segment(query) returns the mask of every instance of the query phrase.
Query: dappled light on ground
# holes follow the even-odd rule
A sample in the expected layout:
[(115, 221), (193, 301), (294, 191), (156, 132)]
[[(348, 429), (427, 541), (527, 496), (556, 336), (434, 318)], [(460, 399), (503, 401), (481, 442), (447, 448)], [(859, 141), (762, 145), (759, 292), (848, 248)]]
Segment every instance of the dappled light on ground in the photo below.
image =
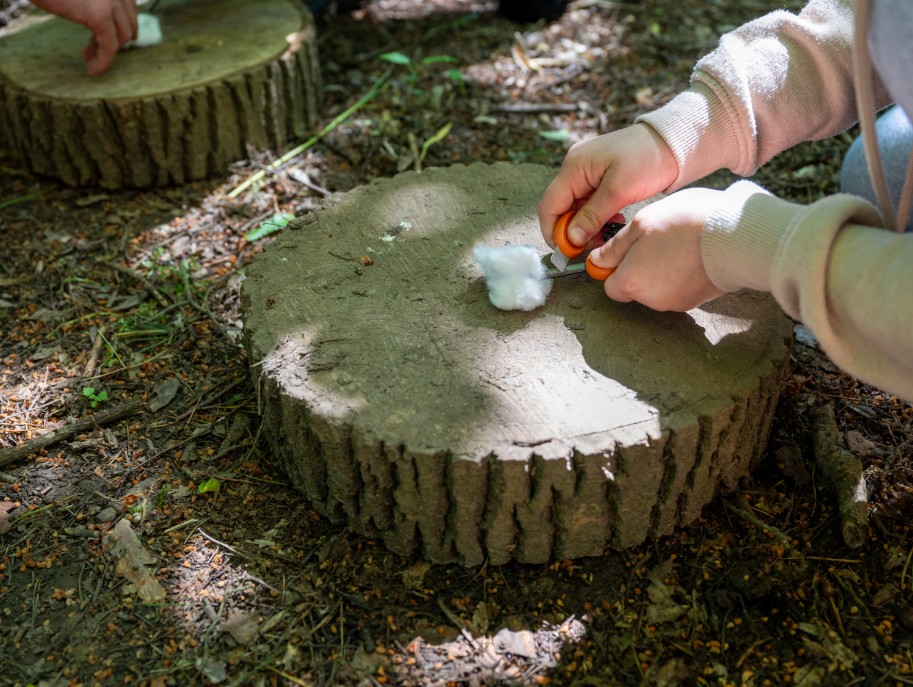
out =
[[(913, 460), (913, 407), (844, 376), (812, 345), (796, 344), (764, 460), (735, 494), (710, 505), (695, 525), (628, 551), (545, 565), (429, 566), (393, 555), (374, 538), (353, 535), (315, 513), (289, 485), (265, 446), (249, 364), (243, 355), (238, 291), (248, 265), (292, 216), (310, 213), (329, 195), (402, 171), (461, 162), (528, 161), (558, 167), (568, 143), (624, 125), (686, 85), (695, 58), (712, 47), (721, 31), (783, 3), (624, 3), (578, 0), (553, 26), (518, 26), (493, 15), (494, 2), (376, 0), (358, 15), (324, 16), (318, 25), (325, 90), (321, 127), (353, 105), (392, 66), (386, 87), (278, 170), (268, 167), (283, 151), (251, 151), (223, 179), (151, 192), (72, 189), (23, 173), (0, 151), (0, 452), (60, 430), (57, 441), (0, 464), (0, 682), (11, 685), (132, 684), (153, 687), (193, 685), (392, 685), (416, 637), (430, 645), (457, 642), (465, 628), (473, 638), (552, 627), (587, 614), (586, 633), (537, 684), (622, 684), (900, 684), (913, 680), (913, 614), (909, 598)], [(836, 502), (810, 460), (810, 408), (833, 403), (841, 442), (862, 461), (870, 506), (867, 540), (859, 551), (843, 545)], [(763, 168), (757, 180), (778, 194), (802, 203), (835, 186), (843, 141), (800, 146)], [(166, 593), (162, 601), (145, 601), (118, 565), (124, 550), (108, 542), (120, 522), (129, 523), (143, 570), (137, 580), (155, 580)], [(136, 402), (119, 419), (66, 434), (75, 422)], [(267, 169), (251, 190), (231, 196), (240, 183)], [(707, 330), (706, 341), (724, 348), (731, 337)], [(395, 65), (378, 57), (394, 51), (409, 58)], [(421, 62), (432, 55), (456, 60)]]

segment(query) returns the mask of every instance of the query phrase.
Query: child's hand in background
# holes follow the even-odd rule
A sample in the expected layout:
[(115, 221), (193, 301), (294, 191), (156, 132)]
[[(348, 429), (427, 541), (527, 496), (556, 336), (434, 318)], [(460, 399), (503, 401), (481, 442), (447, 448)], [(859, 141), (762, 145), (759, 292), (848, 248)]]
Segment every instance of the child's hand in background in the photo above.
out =
[(104, 72), (111, 64), (116, 53), (125, 43), (136, 38), (137, 32), (137, 10), (135, 0), (33, 0), (33, 4), (65, 19), (84, 26), (92, 32), (92, 37), (83, 52), (83, 56), (88, 74), (93, 76)]

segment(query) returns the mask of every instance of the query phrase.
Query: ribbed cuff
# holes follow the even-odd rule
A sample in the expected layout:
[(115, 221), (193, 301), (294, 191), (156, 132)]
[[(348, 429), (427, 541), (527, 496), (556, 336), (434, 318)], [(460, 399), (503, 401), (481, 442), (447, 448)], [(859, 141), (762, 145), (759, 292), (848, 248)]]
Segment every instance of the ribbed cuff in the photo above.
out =
[(673, 192), (720, 169), (737, 169), (741, 158), (737, 136), (723, 105), (710, 88), (703, 83), (695, 82), (691, 87), (657, 110), (640, 116), (635, 121), (645, 123), (653, 127), (669, 146), (678, 163), (679, 175), (665, 192)]
[(773, 264), (784, 235), (803, 207), (778, 199), (759, 186), (749, 181), (739, 181), (726, 190), (723, 203), (715, 209), (706, 222), (701, 241), (701, 251), (704, 267), (711, 281), (721, 290), (730, 291), (746, 288), (770, 292)]

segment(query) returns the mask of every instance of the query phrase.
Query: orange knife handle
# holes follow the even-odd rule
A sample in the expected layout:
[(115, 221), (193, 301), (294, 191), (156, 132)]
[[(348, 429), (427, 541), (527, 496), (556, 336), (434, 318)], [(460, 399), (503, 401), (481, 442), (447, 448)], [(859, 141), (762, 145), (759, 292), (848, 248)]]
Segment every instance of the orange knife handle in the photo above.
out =
[(606, 268), (594, 264), (588, 255), (585, 265), (587, 274), (595, 280), (604, 281), (616, 271), (616, 268)]
[(585, 246), (579, 247), (573, 244), (568, 240), (567, 233), (570, 221), (576, 213), (573, 211), (568, 211), (559, 217), (553, 230), (553, 238), (559, 250), (570, 259), (580, 256), (585, 250)]

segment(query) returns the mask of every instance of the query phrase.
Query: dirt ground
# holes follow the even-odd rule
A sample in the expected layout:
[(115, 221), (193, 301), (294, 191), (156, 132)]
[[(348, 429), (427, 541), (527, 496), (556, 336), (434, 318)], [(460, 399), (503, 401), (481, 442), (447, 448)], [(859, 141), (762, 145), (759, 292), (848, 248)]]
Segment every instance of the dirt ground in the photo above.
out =
[[(913, 683), (913, 543), (908, 522), (913, 492), (913, 407), (841, 374), (813, 345), (796, 342), (764, 462), (740, 492), (719, 498), (695, 525), (635, 549), (543, 566), (432, 566), (398, 557), (323, 520), (289, 487), (266, 450), (242, 344), (237, 297), (246, 266), (290, 215), (309, 213), (323, 197), (398, 171), (459, 162), (509, 160), (558, 166), (570, 142), (624, 125), (684, 87), (695, 59), (713, 47), (720, 33), (781, 3), (766, 0), (705, 2), (576, 0), (561, 19), (550, 26), (513, 24), (494, 13), (495, 4), (448, 0), (374, 0), (357, 13), (324, 13), (319, 20), (326, 125), (365, 95), (389, 69), (386, 86), (280, 171), (232, 198), (232, 190), (271, 161), (276, 151), (254, 151), (222, 179), (163, 190), (110, 192), (70, 188), (29, 175), (0, 152), (0, 450), (57, 430), (67, 436), (0, 465), (0, 685), (349, 685), (518, 683), (568, 685), (897, 685)], [(869, 494), (867, 533), (859, 549), (845, 546), (834, 491), (816, 468), (812, 450), (816, 411), (833, 407), (841, 441), (862, 463)], [(795, 148), (764, 168), (755, 179), (785, 197), (805, 202), (833, 189), (849, 136)], [(731, 180), (721, 173), (707, 182), (721, 187)]]

